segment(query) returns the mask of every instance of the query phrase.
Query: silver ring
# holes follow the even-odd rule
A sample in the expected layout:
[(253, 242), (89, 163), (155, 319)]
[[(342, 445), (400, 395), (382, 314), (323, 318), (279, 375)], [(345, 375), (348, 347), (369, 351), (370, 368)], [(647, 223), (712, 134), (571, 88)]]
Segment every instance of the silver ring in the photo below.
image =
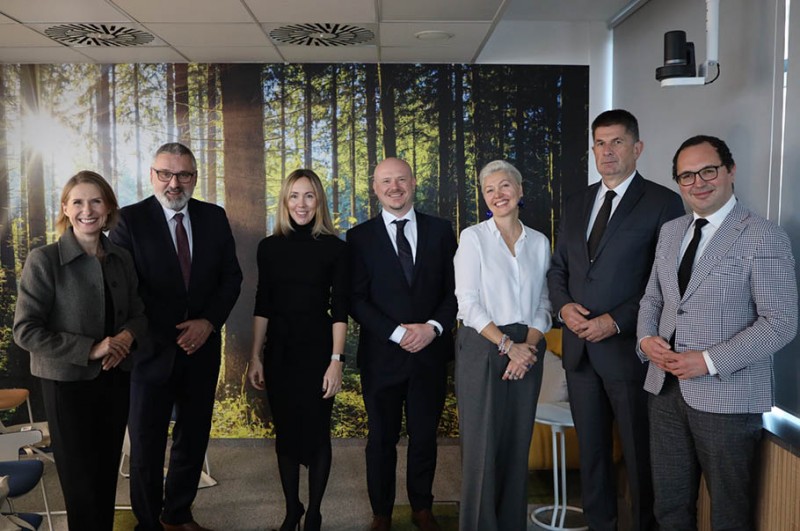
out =
[(507, 375), (511, 375), (511, 371), (510, 370), (506, 370), (505, 373)]
[(195, 348), (195, 344), (191, 344), (190, 346), (191, 348)]

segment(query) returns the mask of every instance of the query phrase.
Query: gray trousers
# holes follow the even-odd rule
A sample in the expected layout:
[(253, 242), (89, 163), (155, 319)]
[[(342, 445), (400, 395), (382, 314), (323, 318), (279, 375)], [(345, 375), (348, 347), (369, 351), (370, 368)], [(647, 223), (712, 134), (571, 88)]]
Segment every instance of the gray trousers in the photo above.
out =
[(701, 471), (705, 476), (711, 499), (711, 524), (714, 531), (731, 530), (747, 531), (754, 529), (755, 472), (757, 444), (761, 436), (762, 414), (721, 414), (698, 411), (690, 407), (683, 399), (676, 378), (668, 378), (660, 394), (649, 396), (650, 421), (651, 460), (655, 498), (655, 513), (660, 529), (674, 531), (697, 530), (696, 507)]
[[(498, 354), (496, 345), (484, 338), (471, 327), (461, 326), (458, 332), (455, 374), (462, 456), (462, 482), (459, 524), (460, 531), (507, 531), (524, 530), (527, 526), (527, 463), (537, 402), (542, 380), (543, 358), (546, 346), (544, 339), (537, 346), (539, 360), (523, 379), (502, 381), (502, 377), (509, 359)], [(516, 342), (524, 342), (528, 328), (520, 324), (499, 327)]]

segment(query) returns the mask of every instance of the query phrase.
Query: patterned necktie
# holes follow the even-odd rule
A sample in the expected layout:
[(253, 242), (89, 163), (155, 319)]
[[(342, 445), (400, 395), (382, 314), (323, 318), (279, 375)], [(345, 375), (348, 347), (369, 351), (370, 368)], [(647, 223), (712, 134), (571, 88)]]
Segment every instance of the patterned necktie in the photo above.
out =
[(597, 215), (588, 240), (588, 251), (590, 260), (594, 261), (598, 247), (608, 223), (610, 216), (613, 199), (617, 194), (612, 190), (607, 190), (604, 201)]
[(697, 251), (702, 235), (702, 229), (709, 221), (703, 218), (698, 218), (695, 222), (694, 233), (693, 237), (687, 248), (681, 261), (678, 272), (678, 279), (680, 294), (682, 297), (689, 283)]
[(403, 272), (409, 285), (411, 285), (413, 277), (413, 269), (414, 265), (412, 252), (410, 244), (404, 233), (404, 227), (409, 220), (405, 219), (392, 221), (396, 226), (396, 241), (398, 254)]
[(173, 218), (176, 222), (176, 234), (177, 252), (182, 274), (186, 288), (188, 289), (191, 271), (191, 257), (187, 233), (182, 221), (184, 216), (182, 213), (177, 213)]

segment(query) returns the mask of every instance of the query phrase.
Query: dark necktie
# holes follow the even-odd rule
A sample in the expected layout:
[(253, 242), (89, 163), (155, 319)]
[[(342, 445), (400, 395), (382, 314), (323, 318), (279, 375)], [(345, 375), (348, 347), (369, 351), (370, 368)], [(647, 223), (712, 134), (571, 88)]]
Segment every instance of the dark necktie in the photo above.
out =
[(413, 269), (414, 265), (412, 252), (410, 244), (404, 233), (404, 227), (409, 220), (405, 219), (392, 221), (396, 226), (396, 241), (398, 254), (403, 272), (409, 285), (411, 285), (413, 276)]
[(697, 251), (702, 235), (702, 229), (709, 221), (703, 218), (698, 218), (695, 222), (694, 233), (693, 237), (687, 248), (681, 261), (678, 272), (678, 279), (680, 295), (683, 295), (689, 283)]
[(617, 194), (612, 190), (607, 190), (604, 201), (597, 215), (588, 240), (588, 251), (590, 260), (594, 261), (598, 247), (608, 223), (610, 216), (613, 199)]
[(177, 252), (182, 274), (186, 288), (187, 288), (188, 290), (191, 270), (191, 258), (187, 233), (182, 221), (185, 214), (179, 213), (174, 216), (176, 223), (176, 234)]

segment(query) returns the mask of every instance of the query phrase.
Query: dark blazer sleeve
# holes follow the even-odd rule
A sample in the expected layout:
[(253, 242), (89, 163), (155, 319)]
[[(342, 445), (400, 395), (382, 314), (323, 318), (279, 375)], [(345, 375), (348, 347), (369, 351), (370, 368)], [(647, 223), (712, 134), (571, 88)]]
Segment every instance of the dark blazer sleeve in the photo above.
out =
[(367, 260), (368, 254), (375, 251), (370, 248), (370, 233), (374, 233), (374, 224), (379, 222), (373, 219), (348, 231), (347, 235), (348, 253), (351, 270), (351, 300), (350, 311), (353, 318), (373, 336), (389, 341), (390, 336), (399, 324), (383, 312), (377, 305), (372, 302), (371, 291), (371, 285), (373, 281), (378, 281), (373, 263)]
[(434, 219), (440, 227), (437, 231), (439, 235), (440, 248), (439, 252), (441, 253), (440, 259), (444, 264), (444, 284), (442, 287), (442, 296), (438, 305), (429, 319), (434, 320), (441, 324), (445, 331), (449, 330), (452, 328), (455, 321), (458, 309), (457, 299), (455, 295), (455, 285), (454, 258), (457, 247), (457, 243), (452, 226), (449, 221), (441, 219)]
[(334, 244), (336, 249), (337, 255), (333, 265), (333, 273), (331, 291), (331, 315), (333, 322), (342, 322), (347, 323), (348, 318), (350, 287), (350, 277), (349, 258), (346, 245), (337, 238), (333, 237), (337, 240)]

